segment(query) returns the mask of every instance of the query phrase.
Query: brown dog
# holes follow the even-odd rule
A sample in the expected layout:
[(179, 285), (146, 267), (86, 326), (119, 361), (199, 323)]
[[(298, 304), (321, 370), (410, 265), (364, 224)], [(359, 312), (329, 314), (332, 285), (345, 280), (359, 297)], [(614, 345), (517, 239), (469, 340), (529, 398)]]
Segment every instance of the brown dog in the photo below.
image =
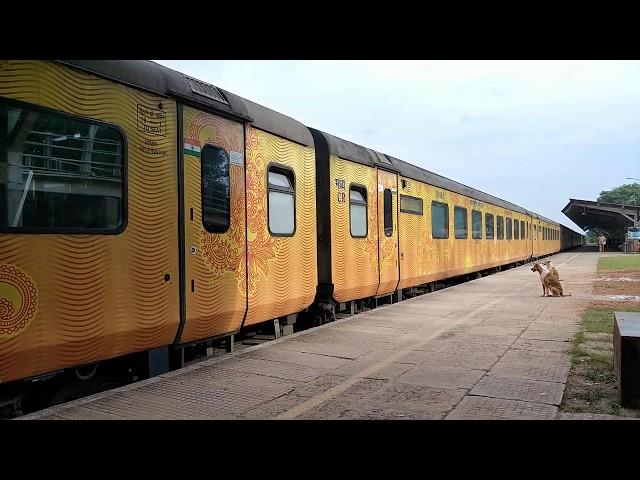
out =
[(543, 289), (543, 296), (548, 295), (549, 291), (555, 296), (571, 296), (571, 294), (564, 295), (562, 286), (556, 277), (552, 276), (550, 272), (545, 266), (535, 262), (531, 270), (539, 273)]
[(559, 278), (559, 273), (557, 269), (552, 263), (549, 259), (548, 261), (543, 262), (543, 264), (550, 272), (550, 274), (560, 281), (564, 281), (563, 280)]

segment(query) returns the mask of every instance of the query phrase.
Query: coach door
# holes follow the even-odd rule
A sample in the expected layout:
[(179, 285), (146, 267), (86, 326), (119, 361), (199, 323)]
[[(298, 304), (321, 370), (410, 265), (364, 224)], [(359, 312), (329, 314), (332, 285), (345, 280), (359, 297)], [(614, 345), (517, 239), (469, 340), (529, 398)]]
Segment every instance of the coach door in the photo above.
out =
[(177, 343), (182, 343), (232, 333), (240, 329), (246, 310), (246, 230), (244, 164), (244, 127), (241, 123), (184, 106), (183, 116), (184, 204), (184, 288), (185, 316), (183, 328)]
[(397, 190), (397, 174), (378, 169), (378, 237), (379, 259), (379, 283), (377, 295), (392, 293), (397, 287), (399, 279), (398, 252), (398, 213), (397, 203), (398, 199)]

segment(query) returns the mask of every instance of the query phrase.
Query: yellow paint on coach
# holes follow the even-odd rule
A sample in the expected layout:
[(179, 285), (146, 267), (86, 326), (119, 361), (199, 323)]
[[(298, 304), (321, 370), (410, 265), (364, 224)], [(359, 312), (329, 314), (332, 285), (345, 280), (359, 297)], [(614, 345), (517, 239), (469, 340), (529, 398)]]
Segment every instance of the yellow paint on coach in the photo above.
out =
[[(400, 211), (399, 225), (400, 241), (400, 272), (401, 276), (399, 288), (406, 288), (453, 276), (460, 275), (528, 258), (530, 245), (525, 238), (506, 240), (506, 219), (504, 240), (498, 240), (496, 223), (498, 215), (527, 222), (528, 217), (518, 212), (514, 212), (452, 192), (405, 177), (400, 177), (400, 195), (407, 195), (423, 199), (423, 216)], [(449, 205), (449, 237), (444, 239), (432, 238), (431, 206), (433, 201)], [(455, 206), (467, 209), (467, 239), (455, 239)], [(473, 239), (472, 213), (473, 209), (482, 213), (482, 239)], [(494, 239), (486, 239), (486, 225), (485, 221), (487, 213), (492, 214), (494, 223)]]
[[(245, 325), (250, 325), (301, 311), (310, 305), (315, 297), (317, 283), (316, 238), (315, 155), (313, 147), (304, 146), (250, 126), (247, 127), (246, 142), (247, 225), (248, 285), (248, 309)], [(295, 187), (295, 234), (290, 237), (272, 236), (268, 229), (268, 197), (267, 170), (270, 165), (279, 165), (293, 170)]]
[[(379, 280), (378, 269), (377, 173), (375, 168), (331, 156), (330, 165), (331, 253), (332, 281), (334, 285), (333, 297), (340, 302), (369, 297), (376, 294)], [(349, 192), (352, 185), (365, 187), (367, 199), (367, 238), (355, 238), (351, 236), (350, 220)]]
[[(18, 279), (22, 278), (17, 272), (24, 272), (36, 288), (27, 297), (28, 302), (37, 294), (37, 307), (29, 324), (14, 336), (0, 339), (0, 383), (170, 344), (176, 335), (179, 319), (178, 274), (178, 202), (176, 148), (176, 105), (168, 99), (136, 90), (51, 62), (10, 60), (3, 62), (0, 71), (0, 96), (115, 125), (124, 131), (127, 150), (125, 161), (128, 188), (127, 225), (122, 233), (109, 235), (29, 234), (0, 234), (0, 267)], [(138, 128), (138, 107), (165, 112), (164, 136), (153, 135)], [(13, 292), (8, 288), (0, 288), (0, 295), (4, 292)], [(164, 275), (170, 274), (170, 280), (165, 282)]]
[[(184, 343), (238, 331), (243, 323), (246, 307), (246, 275), (245, 188), (244, 165), (230, 162), (230, 219), (228, 231), (221, 233), (209, 233), (202, 223), (201, 157), (199, 152), (184, 150), (185, 231), (185, 278), (186, 320), (179, 343)], [(184, 144), (202, 147), (208, 144), (224, 149), (229, 157), (239, 156), (244, 158), (244, 124), (188, 107), (183, 108), (183, 118)]]

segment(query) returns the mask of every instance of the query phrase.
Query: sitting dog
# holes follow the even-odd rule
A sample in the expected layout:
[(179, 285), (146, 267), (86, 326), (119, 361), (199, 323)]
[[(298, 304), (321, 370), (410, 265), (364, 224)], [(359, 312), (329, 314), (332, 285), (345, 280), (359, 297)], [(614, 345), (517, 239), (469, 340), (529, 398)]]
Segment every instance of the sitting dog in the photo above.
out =
[(550, 272), (545, 266), (535, 262), (531, 270), (539, 273), (543, 289), (543, 296), (548, 295), (549, 291), (555, 296), (571, 296), (571, 294), (564, 295), (562, 286), (556, 277), (553, 276)]
[(557, 269), (552, 263), (549, 259), (548, 261), (543, 262), (543, 264), (550, 272), (550, 274), (560, 281), (564, 280), (559, 278), (559, 273)]

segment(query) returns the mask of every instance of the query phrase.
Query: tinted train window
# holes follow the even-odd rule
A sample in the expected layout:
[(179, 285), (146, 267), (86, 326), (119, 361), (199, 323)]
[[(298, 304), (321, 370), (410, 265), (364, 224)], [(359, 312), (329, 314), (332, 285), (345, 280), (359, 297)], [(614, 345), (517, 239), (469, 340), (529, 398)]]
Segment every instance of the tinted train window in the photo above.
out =
[(467, 209), (460, 207), (454, 207), (454, 235), (456, 239), (467, 239), (468, 235)]
[(367, 210), (367, 197), (366, 188), (352, 185), (350, 188), (350, 232), (352, 237), (366, 237), (368, 233)]
[(391, 189), (385, 189), (383, 194), (384, 206), (384, 228), (385, 236), (389, 237), (392, 235), (393, 231), (392, 195)]
[(482, 213), (476, 210), (472, 210), (472, 239), (482, 239)]
[(229, 158), (226, 151), (218, 146), (206, 145), (201, 150), (201, 169), (202, 223), (207, 231), (213, 233), (222, 233), (228, 230), (230, 222), (230, 194), (229, 171)]
[(485, 215), (486, 233), (486, 239), (494, 239), (494, 218), (493, 214), (486, 213)]
[(516, 240), (520, 239), (519, 238), (519, 220), (515, 219), (512, 221), (514, 222), (513, 229), (513, 238)]
[(431, 208), (432, 232), (432, 238), (444, 239), (449, 237), (448, 210), (448, 205), (437, 202), (432, 202)]
[(512, 219), (510, 218), (506, 218), (506, 238), (507, 240), (511, 240), (512, 238)]
[(78, 233), (106, 233), (118, 231), (125, 225), (125, 185), (124, 166), (125, 144), (122, 134), (115, 127), (46, 110), (6, 101), (0, 99), (0, 230), (17, 232)]
[(500, 240), (504, 239), (504, 218), (501, 216), (497, 216), (497, 239)]
[(268, 206), (269, 222), (268, 224), (270, 233), (275, 236), (293, 236), (295, 229), (295, 186), (293, 172), (279, 167), (271, 166), (268, 171)]
[(526, 234), (525, 230), (526, 226), (524, 221), (521, 221), (520, 224), (520, 235), (522, 240), (526, 239)]
[(400, 208), (401, 212), (419, 215), (423, 215), (423, 199), (404, 195), (401, 195), (400, 200)]

